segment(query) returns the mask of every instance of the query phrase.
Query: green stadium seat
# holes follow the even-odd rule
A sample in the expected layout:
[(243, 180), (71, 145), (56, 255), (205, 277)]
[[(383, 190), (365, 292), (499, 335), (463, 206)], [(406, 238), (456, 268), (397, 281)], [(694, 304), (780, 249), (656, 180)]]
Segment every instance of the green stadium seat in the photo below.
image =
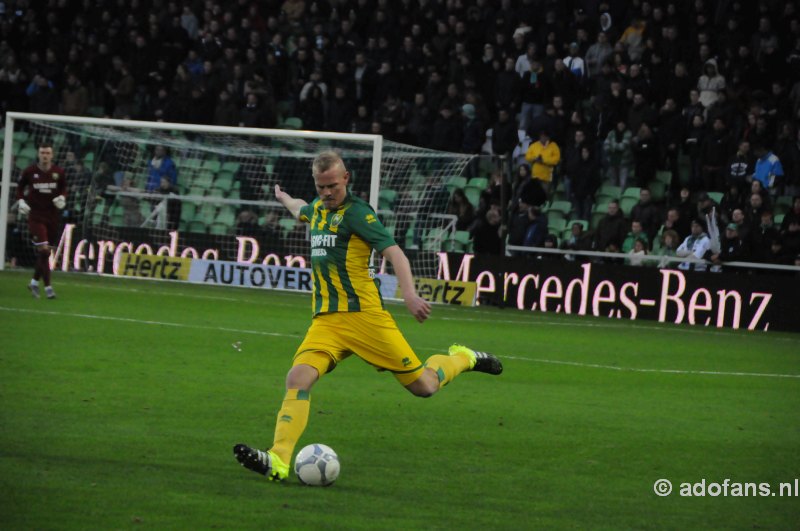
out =
[(456, 231), (454, 237), (454, 244), (452, 250), (456, 252), (471, 252), (473, 247), (473, 242), (470, 233), (467, 231)]
[(189, 222), (194, 219), (197, 207), (195, 203), (185, 201), (182, 203), (181, 214), (181, 221)]
[(604, 203), (597, 203), (593, 206), (591, 218), (590, 223), (590, 228), (595, 229), (598, 225), (599, 221), (607, 214), (608, 208), (608, 202)]
[(219, 210), (215, 219), (215, 223), (223, 224), (228, 227), (233, 227), (235, 223), (236, 216), (234, 207), (230, 205), (223, 205)]
[(222, 191), (223, 195), (228, 195), (233, 188), (234, 178), (234, 174), (230, 172), (226, 171), (220, 171), (217, 176), (213, 183), (212, 187)]
[(392, 210), (397, 196), (397, 191), (392, 189), (384, 188), (379, 191), (379, 201), (378, 208), (381, 210)]
[(777, 197), (773, 207), (773, 212), (776, 216), (780, 214), (781, 215), (788, 213), (792, 209), (793, 203), (793, 197), (784, 195)]
[(465, 189), (467, 185), (467, 178), (460, 176), (453, 176), (448, 178), (445, 182), (445, 184), (450, 194), (452, 195), (453, 191), (457, 188)]
[(180, 165), (178, 167), (179, 171), (182, 170), (200, 170), (203, 164), (202, 159), (192, 158), (188, 158), (180, 161)]
[(226, 235), (231, 233), (231, 226), (226, 225), (221, 223), (217, 223), (215, 222), (208, 227), (208, 233), (214, 235)]
[(551, 220), (548, 216), (548, 230), (550, 233), (560, 237), (567, 225), (567, 221), (563, 218), (558, 218)]
[(479, 204), (482, 190), (475, 188), (466, 188), (464, 191), (465, 195), (469, 201), (473, 206), (477, 208)]
[(488, 187), (489, 179), (482, 177), (474, 177), (468, 181), (465, 189), (468, 189), (472, 188), (477, 189), (480, 193)]
[(379, 209), (377, 212), (378, 217), (381, 222), (387, 229), (396, 225), (396, 215), (393, 210), (383, 209)]
[(640, 191), (641, 189), (638, 187), (629, 187), (624, 190), (620, 199), (620, 207), (623, 213), (626, 217), (629, 215), (632, 208), (639, 201)]
[(610, 183), (604, 183), (598, 190), (596, 197), (597, 202), (607, 202), (613, 199), (619, 199), (621, 192), (621, 188), (617, 186)]
[(672, 178), (672, 172), (668, 170), (658, 170), (656, 173), (656, 181), (661, 182), (668, 188), (671, 184)]
[(566, 220), (570, 215), (572, 208), (571, 202), (566, 201), (553, 201), (543, 210), (547, 215), (549, 222), (557, 219)]
[(202, 221), (207, 226), (214, 222), (217, 212), (217, 208), (214, 204), (208, 203), (203, 203), (200, 207), (195, 213), (194, 221)]
[(220, 171), (230, 172), (235, 175), (239, 170), (241, 165), (239, 162), (231, 161), (223, 162), (220, 169)]
[(187, 224), (188, 232), (197, 233), (207, 233), (207, 225), (202, 221), (198, 220), (194, 220)]
[(278, 222), (282, 230), (284, 237), (296, 227), (297, 221), (293, 218), (281, 218)]
[(288, 117), (283, 124), (283, 129), (297, 130), (301, 130), (303, 127), (303, 122), (301, 118), (297, 117)]
[(192, 186), (201, 186), (205, 190), (209, 190), (213, 186), (214, 178), (214, 174), (209, 171), (199, 171), (196, 175), (192, 182)]
[(14, 131), (12, 137), (15, 144), (21, 145), (25, 144), (28, 140), (30, 136), (29, 132), (23, 131)]
[(202, 170), (207, 171), (214, 173), (220, 172), (221, 167), (221, 163), (217, 160), (209, 159), (203, 161), (201, 168)]
[(657, 202), (662, 201), (665, 197), (666, 193), (667, 185), (662, 182), (658, 180), (653, 180), (648, 184), (648, 188), (651, 194), (652, 200)]

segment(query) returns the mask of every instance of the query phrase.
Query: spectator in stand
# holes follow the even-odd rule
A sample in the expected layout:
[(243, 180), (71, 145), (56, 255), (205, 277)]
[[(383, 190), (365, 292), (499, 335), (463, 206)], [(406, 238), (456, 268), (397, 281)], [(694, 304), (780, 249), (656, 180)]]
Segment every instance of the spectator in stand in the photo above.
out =
[(785, 234), (788, 229), (790, 224), (795, 223), (800, 223), (800, 196), (794, 196), (791, 210), (788, 211), (784, 216), (781, 226), (781, 233)]
[(621, 249), (622, 253), (628, 253), (633, 249), (634, 245), (637, 240), (643, 240), (645, 243), (645, 249), (649, 248), (649, 243), (650, 241), (647, 235), (644, 231), (642, 225), (639, 221), (633, 220), (630, 224), (630, 230), (623, 241)]
[(479, 220), (474, 226), (472, 231), (472, 235), (474, 251), (476, 255), (502, 255), (503, 236), (501, 224), (502, 216), (499, 207), (493, 206), (486, 211), (483, 218)]
[(706, 61), (703, 68), (703, 74), (698, 78), (697, 88), (699, 92), (699, 101), (706, 109), (716, 102), (719, 91), (726, 89), (726, 82), (725, 77), (720, 74), (718, 70), (717, 61), (713, 58)]
[(530, 70), (522, 76), (520, 129), (530, 133), (530, 129), (533, 122), (539, 116), (544, 113), (546, 103), (551, 100), (550, 87), (549, 79), (545, 74), (544, 70), (540, 61), (536, 60), (531, 62)]
[(706, 134), (705, 125), (702, 115), (694, 115), (691, 122), (691, 126), (686, 135), (684, 142), (684, 151), (689, 157), (690, 164), (689, 181), (690, 189), (697, 190), (701, 189), (703, 185), (702, 170), (702, 158), (701, 156), (702, 148)]
[(519, 143), (518, 129), (507, 108), (501, 107), (498, 111), (497, 119), (492, 128), (492, 151), (494, 155), (501, 156), (510, 157), (514, 149)]
[(679, 244), (683, 240), (679, 236), (677, 232), (671, 229), (663, 230), (661, 237), (660, 246), (657, 254), (662, 257), (658, 264), (658, 268), (667, 268), (674, 267), (674, 263), (663, 258), (676, 256), (676, 250)]
[(539, 140), (531, 144), (525, 154), (525, 160), (532, 165), (531, 172), (532, 178), (539, 180), (547, 184), (551, 183), (553, 179), (553, 172), (555, 168), (561, 160), (561, 155), (560, 150), (557, 144), (551, 140), (550, 135), (546, 130), (542, 130), (539, 135)]
[(71, 73), (67, 76), (66, 85), (62, 91), (62, 102), (61, 109), (63, 114), (71, 116), (85, 116), (89, 106), (89, 96), (88, 91), (74, 73)]
[(240, 123), (240, 109), (227, 90), (222, 90), (219, 94), (219, 100), (214, 110), (213, 125), (236, 126)]
[(145, 190), (148, 192), (158, 192), (162, 187), (162, 179), (166, 179), (172, 188), (177, 185), (177, 168), (168, 153), (165, 146), (161, 145), (157, 145), (154, 149), (154, 155), (148, 163), (148, 177)]
[(570, 193), (573, 206), (572, 209), (573, 216), (577, 219), (588, 220), (591, 216), (591, 212), (594, 201), (594, 196), (600, 184), (599, 166), (590, 148), (586, 145), (580, 146), (580, 158), (572, 169)]
[(515, 115), (520, 108), (520, 101), (522, 86), (522, 78), (514, 69), (514, 60), (510, 57), (506, 57), (504, 64), (504, 69), (497, 74), (493, 89), (494, 97), (494, 101), (498, 108), (505, 108)]
[(757, 158), (754, 170), (753, 179), (759, 181), (765, 190), (774, 198), (783, 187), (783, 180), (784, 174), (781, 162), (776, 155), (775, 155), (763, 145), (754, 145), (754, 153)]
[(683, 127), (683, 120), (678, 110), (675, 100), (671, 98), (667, 98), (664, 103), (659, 112), (658, 129), (657, 137), (659, 142), (660, 154), (666, 169), (670, 171), (672, 175), (671, 181), (669, 184), (670, 189), (674, 190), (679, 187), (679, 168), (678, 164), (680, 147), (683, 141), (684, 130)]
[(645, 258), (648, 253), (647, 248), (649, 243), (643, 238), (636, 238), (631, 249), (627, 252), (628, 256), (626, 261), (628, 265), (635, 266), (641, 266), (645, 264)]
[(608, 163), (611, 182), (623, 190), (627, 187), (627, 180), (632, 168), (633, 156), (631, 148), (631, 133), (627, 128), (627, 124), (623, 119), (617, 122), (616, 127), (608, 135), (604, 143), (604, 148)]
[(747, 189), (748, 184), (752, 179), (754, 168), (754, 161), (750, 151), (750, 145), (748, 141), (744, 140), (739, 142), (737, 151), (728, 162), (727, 171), (727, 181), (729, 185), (736, 186), (742, 195)]
[(707, 268), (706, 262), (697, 260), (703, 260), (710, 256), (710, 240), (706, 232), (706, 223), (701, 219), (694, 219), (691, 224), (691, 233), (680, 245), (676, 251), (676, 256), (683, 257), (693, 257), (695, 261), (688, 261), (680, 263), (679, 269), (686, 270), (705, 271)]
[(781, 236), (774, 224), (773, 217), (773, 213), (768, 210), (761, 211), (760, 222), (756, 228), (751, 231), (750, 238), (750, 246), (753, 262), (769, 263), (772, 258), (772, 243)]
[(608, 252), (619, 252), (626, 234), (626, 222), (624, 216), (620, 210), (618, 200), (612, 200), (608, 205), (607, 213), (599, 222), (595, 232), (594, 247), (595, 250)]
[(676, 232), (677, 236), (676, 246), (690, 233), (690, 223), (688, 218), (682, 217), (679, 209), (672, 207), (667, 210), (666, 217), (657, 234), (662, 234), (668, 230), (672, 230)]
[(448, 104), (444, 104), (439, 111), (439, 115), (434, 123), (431, 141), (431, 147), (438, 150), (454, 152), (459, 152), (462, 145), (462, 135), (463, 127), (459, 116), (455, 114), (453, 107)]
[[(586, 251), (592, 251), (592, 235), (590, 232), (584, 231), (583, 224), (575, 222), (570, 225), (570, 236), (564, 239), (561, 245), (561, 249), (565, 250)], [(570, 261), (577, 261), (582, 262), (586, 261), (584, 257), (575, 257), (571, 255), (566, 255), (565, 258)]]
[(469, 230), (475, 220), (475, 212), (474, 207), (469, 200), (464, 192), (462, 188), (456, 188), (451, 197), (447, 209), (447, 214), (454, 215), (457, 217), (456, 222), (456, 230), (463, 231)]
[(29, 101), (29, 111), (35, 113), (52, 114), (56, 114), (58, 110), (58, 95), (55, 89), (54, 83), (46, 78), (42, 73), (36, 73), (26, 90)]
[(730, 157), (732, 143), (731, 138), (725, 123), (722, 118), (718, 118), (713, 121), (711, 133), (706, 135), (701, 146), (701, 171), (703, 176), (704, 190), (709, 191), (722, 192), (725, 188), (725, 176), (724, 169)]
[(631, 143), (634, 159), (635, 174), (638, 186), (645, 189), (655, 177), (658, 163), (658, 144), (649, 125), (644, 122), (639, 129), (637, 135), (632, 138)]
[[(782, 223), (780, 235), (783, 239), (784, 250), (792, 256), (797, 256), (800, 252), (800, 220), (795, 218), (790, 220), (788, 224)], [(784, 217), (784, 222), (787, 220)]]
[[(720, 252), (711, 255), (709, 259), (716, 265), (723, 265), (723, 270), (725, 270), (724, 266), (724, 262), (741, 261), (749, 261), (749, 244), (742, 239), (739, 233), (739, 226), (735, 223), (730, 223), (726, 225), (724, 233), (721, 238), (720, 247)], [(741, 271), (741, 268), (729, 268), (733, 271)]]
[(602, 66), (612, 54), (613, 49), (608, 42), (608, 35), (601, 31), (597, 33), (597, 41), (589, 47), (585, 56), (586, 69), (589, 77), (595, 77), (600, 74)]
[(640, 197), (639, 201), (633, 206), (629, 215), (630, 220), (640, 221), (643, 230), (647, 236), (648, 242), (654, 241), (655, 236), (658, 230), (662, 217), (661, 209), (651, 200), (651, 191), (647, 188), (641, 188), (639, 193)]
[(542, 213), (539, 207), (532, 206), (527, 209), (527, 217), (528, 221), (523, 240), (522, 245), (528, 247), (542, 247), (548, 235), (548, 220), (546, 214)]

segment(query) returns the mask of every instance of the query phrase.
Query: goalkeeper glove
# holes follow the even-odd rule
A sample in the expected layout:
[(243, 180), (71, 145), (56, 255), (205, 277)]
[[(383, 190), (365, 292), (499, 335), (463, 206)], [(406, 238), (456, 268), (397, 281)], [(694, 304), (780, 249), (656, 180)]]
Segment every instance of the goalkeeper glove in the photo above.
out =
[(64, 196), (63, 195), (59, 195), (52, 200), (53, 204), (60, 210), (64, 209), (64, 208), (66, 204), (66, 200)]
[(30, 211), (31, 209), (30, 207), (24, 199), (19, 199), (17, 206), (19, 214), (23, 215), (23, 216), (27, 215)]

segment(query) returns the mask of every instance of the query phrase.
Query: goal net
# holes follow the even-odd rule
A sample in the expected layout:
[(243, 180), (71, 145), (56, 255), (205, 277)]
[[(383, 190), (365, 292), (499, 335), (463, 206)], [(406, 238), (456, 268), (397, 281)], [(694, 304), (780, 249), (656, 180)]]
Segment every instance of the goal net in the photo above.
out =
[(306, 224), (296, 222), (272, 195), (275, 183), (296, 197), (310, 201), (316, 196), (310, 166), (317, 152), (333, 148), (341, 154), (351, 174), (351, 192), (369, 201), (398, 243), (406, 250), (417, 276), (436, 276), (438, 250), (451, 250), (455, 240), (455, 217), (445, 214), (453, 182), (460, 182), (472, 156), (434, 151), (383, 140), (381, 136), (301, 131), (217, 127), (9, 113), (6, 124), (3, 163), (3, 196), (0, 205), (6, 241), (0, 247), (0, 269), (7, 263), (26, 266), (34, 262), (26, 223), (14, 207), (15, 184), (22, 169), (36, 162), (37, 144), (44, 140), (51, 141), (55, 152), (54, 162), (65, 169), (69, 192), (63, 216), (65, 231), (52, 263), (58, 269), (111, 272), (112, 256), (107, 253), (125, 242), (133, 251), (234, 261), (303, 266), (310, 263)]

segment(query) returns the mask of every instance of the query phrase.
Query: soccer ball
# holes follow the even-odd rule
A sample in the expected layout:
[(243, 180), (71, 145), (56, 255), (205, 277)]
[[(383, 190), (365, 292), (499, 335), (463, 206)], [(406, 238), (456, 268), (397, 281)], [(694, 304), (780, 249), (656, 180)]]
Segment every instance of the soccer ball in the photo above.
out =
[(313, 444), (303, 447), (295, 458), (294, 471), (301, 483), (310, 486), (329, 486), (337, 479), (340, 471), (340, 463), (336, 452), (328, 446), (323, 444)]

